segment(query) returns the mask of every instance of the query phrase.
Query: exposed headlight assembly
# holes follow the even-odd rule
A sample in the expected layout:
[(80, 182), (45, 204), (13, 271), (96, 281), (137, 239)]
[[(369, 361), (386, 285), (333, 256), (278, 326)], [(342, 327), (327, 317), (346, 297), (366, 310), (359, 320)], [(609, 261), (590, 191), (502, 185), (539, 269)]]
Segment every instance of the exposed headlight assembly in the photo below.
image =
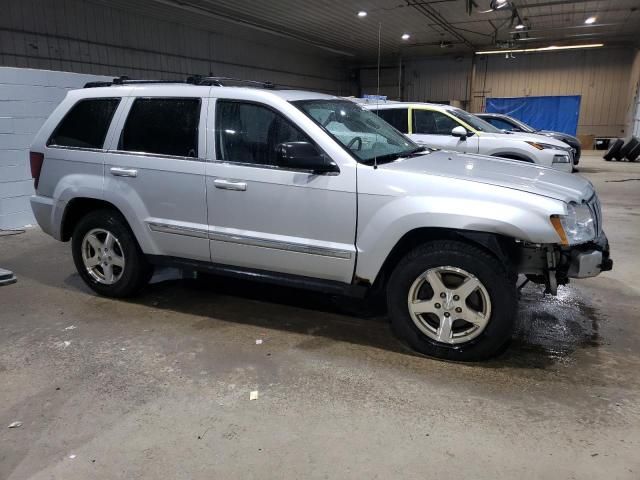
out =
[(559, 236), (563, 245), (573, 245), (587, 242), (594, 239), (596, 235), (596, 231), (595, 222), (591, 211), (587, 204), (577, 204), (572, 202), (567, 205), (567, 215), (552, 215), (551, 222)]
[(571, 162), (569, 155), (559, 154), (553, 156), (552, 163), (555, 164), (567, 164)]

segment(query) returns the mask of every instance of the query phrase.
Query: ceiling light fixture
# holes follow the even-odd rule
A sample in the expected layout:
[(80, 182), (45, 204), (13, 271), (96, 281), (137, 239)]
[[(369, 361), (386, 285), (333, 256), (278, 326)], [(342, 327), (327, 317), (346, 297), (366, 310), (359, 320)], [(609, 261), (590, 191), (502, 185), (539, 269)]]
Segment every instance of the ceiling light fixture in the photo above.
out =
[(589, 25), (595, 23), (596, 21), (596, 17), (592, 16), (592, 17), (587, 18), (584, 23)]
[(363, 18), (367, 16), (369, 14), (365, 11), (359, 11), (357, 14), (358, 17)]
[(527, 27), (522, 23), (520, 23), (516, 25), (515, 28), (519, 30), (525, 29)]
[(404, 35), (403, 33), (401, 37), (402, 39), (403, 40), (409, 40), (410, 38), (410, 34), (406, 33), (404, 33)]
[(492, 0), (490, 3), (490, 9), (493, 10), (498, 10), (509, 6), (509, 1), (507, 0)]
[(512, 53), (535, 52), (555, 51), (564, 50), (581, 49), (603, 47), (605, 44), (599, 43), (597, 44), (585, 44), (581, 45), (559, 46), (554, 46), (535, 48), (517, 49), (513, 49), (485, 51), (478, 51), (474, 54), (481, 55), (499, 54)]

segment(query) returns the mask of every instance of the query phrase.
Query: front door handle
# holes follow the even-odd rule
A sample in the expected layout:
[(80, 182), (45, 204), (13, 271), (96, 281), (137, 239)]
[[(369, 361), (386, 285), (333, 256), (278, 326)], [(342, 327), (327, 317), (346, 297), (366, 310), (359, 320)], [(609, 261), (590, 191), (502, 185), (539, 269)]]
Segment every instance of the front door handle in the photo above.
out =
[(129, 169), (123, 168), (113, 167), (111, 168), (110, 169), (110, 173), (115, 176), (126, 177), (137, 177), (138, 170), (134, 169)]
[(237, 181), (222, 179), (217, 179), (213, 181), (215, 188), (227, 190), (242, 191), (246, 191), (247, 187), (246, 182)]

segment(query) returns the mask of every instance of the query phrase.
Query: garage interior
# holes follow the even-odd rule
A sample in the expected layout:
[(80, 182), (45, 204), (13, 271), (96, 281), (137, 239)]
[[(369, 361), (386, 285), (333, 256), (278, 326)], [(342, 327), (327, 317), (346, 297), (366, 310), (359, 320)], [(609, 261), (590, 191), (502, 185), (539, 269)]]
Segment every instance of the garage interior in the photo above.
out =
[[(640, 225), (640, 162), (602, 160), (611, 141), (640, 137), (640, 2), (636, 0), (382, 0), (301, 2), (290, 0), (259, 1), (203, 0), (0, 0), (0, 267), (15, 272), (17, 283), (0, 287), (0, 479), (53, 478), (403, 478), (640, 478), (640, 411), (640, 262), (636, 249)], [(36, 225), (28, 200), (34, 191), (27, 152), (35, 134), (69, 90), (115, 78), (180, 80), (195, 74), (250, 79), (345, 97), (383, 96), (390, 100), (449, 104), (471, 112), (486, 112), (488, 99), (580, 96), (574, 128), (584, 150), (576, 174), (590, 179), (600, 197), (615, 268), (595, 278), (572, 281), (553, 298), (531, 283), (522, 288), (514, 338), (503, 354), (483, 363), (452, 363), (419, 356), (393, 337), (384, 309), (362, 301), (239, 280), (158, 276), (141, 295), (128, 301), (100, 297), (89, 290), (76, 273), (68, 245), (49, 238)]]

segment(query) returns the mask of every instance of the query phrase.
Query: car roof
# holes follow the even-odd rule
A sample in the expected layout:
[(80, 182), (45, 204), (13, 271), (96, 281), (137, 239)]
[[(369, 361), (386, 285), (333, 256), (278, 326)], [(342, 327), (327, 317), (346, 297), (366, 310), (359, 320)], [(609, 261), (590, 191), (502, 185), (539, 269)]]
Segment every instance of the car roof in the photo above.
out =
[(287, 101), (306, 100), (339, 99), (339, 97), (327, 94), (309, 91), (271, 88), (196, 85), (185, 83), (160, 83), (147, 83), (101, 86), (72, 90), (73, 95), (81, 98), (90, 97), (118, 96), (165, 95), (170, 97), (189, 96), (200, 96), (204, 97), (215, 96), (216, 89), (221, 89), (225, 91), (251, 92), (255, 95), (268, 97), (277, 96)]
[(397, 108), (401, 107), (414, 108), (418, 109), (427, 107), (431, 109), (448, 110), (453, 110), (458, 108), (453, 106), (440, 104), (423, 102), (386, 102), (374, 103), (374, 101), (364, 103), (364, 105), (370, 108), (375, 107), (378, 109), (388, 109)]

